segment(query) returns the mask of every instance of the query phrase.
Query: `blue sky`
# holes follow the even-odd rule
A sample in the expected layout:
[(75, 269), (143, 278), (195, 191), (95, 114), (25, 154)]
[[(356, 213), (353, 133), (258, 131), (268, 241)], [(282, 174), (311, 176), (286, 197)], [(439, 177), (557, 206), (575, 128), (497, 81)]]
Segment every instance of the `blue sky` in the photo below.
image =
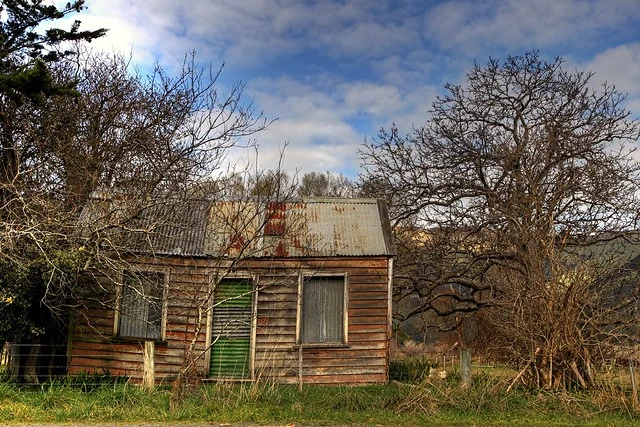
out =
[[(237, 81), (245, 83), (245, 96), (268, 117), (279, 119), (257, 137), (260, 163), (267, 168), (276, 167), (281, 147), (288, 143), (285, 153), (285, 169), (291, 172), (330, 171), (355, 177), (359, 170), (358, 149), (366, 138), (374, 137), (382, 126), (387, 127), (394, 122), (405, 132), (425, 122), (430, 105), (447, 82), (460, 83), (475, 60), (485, 64), (490, 56), (498, 59), (537, 48), (545, 58), (564, 57), (567, 68), (595, 71), (594, 84), (607, 80), (629, 95), (626, 106), (640, 118), (640, 0), (341, 0), (306, 1), (284, 0), (87, 0), (88, 9), (77, 16), (85, 29), (104, 27), (111, 29), (106, 37), (93, 43), (99, 49), (133, 54), (133, 62), (143, 68), (157, 62), (169, 69), (177, 65), (186, 52), (195, 50), (201, 62), (226, 66), (221, 80), (222, 89)], [(248, 154), (232, 153), (242, 158)]]

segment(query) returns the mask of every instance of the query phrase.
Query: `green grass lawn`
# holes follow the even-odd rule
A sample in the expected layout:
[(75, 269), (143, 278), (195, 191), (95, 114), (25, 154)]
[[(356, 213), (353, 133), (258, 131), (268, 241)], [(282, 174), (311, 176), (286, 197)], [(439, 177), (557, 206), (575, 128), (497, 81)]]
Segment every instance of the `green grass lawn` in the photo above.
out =
[(171, 422), (186, 421), (247, 422), (259, 424), (283, 424), (290, 423), (322, 425), (348, 424), (397, 426), (426, 425), (455, 426), (459, 425), (500, 426), (524, 425), (531, 426), (607, 426), (640, 424), (640, 414), (630, 408), (629, 398), (624, 390), (612, 387), (588, 393), (534, 392), (520, 389), (506, 393), (505, 382), (483, 374), (474, 378), (474, 383), (469, 390), (461, 390), (454, 380), (436, 383), (342, 387), (322, 387), (306, 386), (300, 394), (297, 387), (265, 383), (249, 384), (210, 384), (196, 387), (177, 403), (171, 403), (171, 391), (160, 388), (151, 392), (129, 384), (117, 383), (89, 386), (83, 383), (57, 383), (44, 385), (35, 389), (24, 389), (10, 383), (0, 383), (0, 423), (50, 422)]

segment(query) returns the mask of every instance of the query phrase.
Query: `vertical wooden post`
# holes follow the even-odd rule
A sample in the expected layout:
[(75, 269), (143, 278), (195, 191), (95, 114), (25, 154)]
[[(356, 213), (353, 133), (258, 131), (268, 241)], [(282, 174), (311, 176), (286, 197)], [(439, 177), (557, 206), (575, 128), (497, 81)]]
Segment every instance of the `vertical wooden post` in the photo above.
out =
[(150, 389), (154, 388), (155, 372), (154, 362), (154, 358), (155, 346), (154, 341), (145, 341), (143, 357), (143, 378), (142, 383), (143, 387)]
[(466, 348), (462, 348), (460, 351), (460, 363), (461, 385), (462, 388), (469, 388), (471, 384), (472, 373), (471, 366), (472, 365), (471, 358), (471, 354), (470, 350)]
[(631, 358), (629, 361), (629, 365), (631, 384), (632, 403), (634, 408), (638, 408), (638, 394), (636, 378), (635, 371), (635, 363)]
[(16, 344), (11, 343), (7, 344), (8, 348), (8, 354), (9, 352), (8, 360), (9, 376), (11, 380), (16, 382), (19, 381), (20, 358), (21, 356), (18, 345)]
[(301, 345), (298, 349), (299, 350), (298, 355), (298, 371), (299, 379), (298, 388), (299, 392), (302, 392), (303, 386), (303, 350)]

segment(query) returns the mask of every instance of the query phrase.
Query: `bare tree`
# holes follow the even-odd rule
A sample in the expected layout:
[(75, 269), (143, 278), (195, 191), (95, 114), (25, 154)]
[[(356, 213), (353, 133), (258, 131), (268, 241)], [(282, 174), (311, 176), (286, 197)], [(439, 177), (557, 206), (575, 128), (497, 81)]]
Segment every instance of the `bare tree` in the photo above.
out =
[[(244, 298), (270, 285), (268, 281), (255, 284), (239, 294), (230, 295), (220, 290), (220, 283), (230, 278), (237, 281), (239, 271), (249, 275), (255, 267), (255, 259), (283, 256), (280, 251), (294, 241), (302, 249), (304, 222), (291, 202), (295, 186), (280, 187), (274, 194), (237, 193), (239, 175), (209, 183), (204, 187), (211, 190), (203, 194), (200, 185), (186, 192), (155, 195), (142, 201), (115, 193), (93, 194), (84, 210), (81, 220), (83, 235), (89, 240), (99, 237), (103, 244), (95, 249), (104, 253), (86, 272), (84, 279), (89, 285), (82, 288), (76, 300), (82, 306), (75, 312), (80, 324), (91, 327), (91, 317), (96, 309), (119, 314), (118, 335), (129, 324), (137, 325), (129, 340), (135, 349), (136, 340), (154, 342), (160, 334), (160, 317), (162, 303), (167, 306), (167, 317), (173, 331), (180, 329), (184, 347), (177, 357), (181, 357), (182, 363), (173, 382), (172, 401), (181, 399), (192, 386), (199, 384), (203, 374), (203, 360), (208, 351), (225, 335), (234, 333), (234, 328), (247, 327), (238, 316), (240, 310), (236, 304), (233, 316), (216, 314), (216, 309), (232, 300)], [(143, 281), (169, 270), (176, 275), (186, 277), (196, 276), (206, 270), (208, 280), (179, 279), (162, 292), (148, 294)], [(210, 344), (204, 347), (205, 333), (208, 322), (213, 322)], [(138, 301), (128, 308), (122, 298), (126, 293)], [(155, 304), (157, 315), (151, 319), (147, 308)], [(255, 178), (240, 176), (243, 181), (250, 182)], [(147, 338), (145, 325), (152, 331)]]
[(455, 327), (465, 313), (481, 309), (501, 354), (525, 366), (522, 377), (531, 383), (551, 387), (577, 384), (586, 388), (594, 383), (593, 359), (615, 351), (635, 340), (638, 318), (631, 308), (637, 302), (638, 290), (624, 281), (621, 274), (630, 259), (606, 248), (605, 241), (635, 247), (627, 233), (638, 228), (639, 165), (625, 143), (639, 139), (639, 125), (622, 106), (625, 97), (607, 83), (598, 90), (592, 88), (592, 73), (565, 71), (562, 59), (546, 62), (534, 51), (521, 56), (508, 57), (504, 63), (491, 59), (486, 66), (475, 64), (463, 85), (446, 85), (447, 93), (434, 103), (427, 123), (403, 137), (395, 126), (364, 146), (363, 155), (366, 188), (391, 202), (400, 255), (396, 291), (398, 300), (413, 295), (418, 303), (404, 317), (431, 311), (448, 318), (446, 327)]
[[(68, 281), (61, 281), (48, 295), (62, 294), (76, 306), (75, 315), (90, 326), (91, 304), (129, 319), (131, 325), (149, 325), (150, 335), (157, 331), (147, 317), (152, 307), (164, 298), (173, 315), (185, 319), (183, 361), (174, 383), (174, 395), (177, 399), (202, 376), (202, 360), (208, 349), (201, 348), (207, 322), (216, 306), (222, 303), (217, 294), (217, 284), (247, 260), (270, 249), (268, 230), (278, 207), (290, 199), (294, 190), (281, 168), (268, 172), (250, 168), (227, 175), (226, 152), (241, 140), (263, 129), (269, 122), (241, 101), (242, 85), (234, 86), (229, 94), (223, 96), (215, 87), (220, 72), (199, 67), (193, 56), (188, 56), (181, 72), (173, 78), (158, 68), (149, 78), (131, 72), (125, 57), (86, 54), (76, 67), (64, 67), (61, 72), (77, 77), (79, 98), (62, 100), (65, 108), (51, 109), (44, 128), (55, 142), (59, 171), (54, 175), (65, 177), (60, 186), (65, 207), (81, 230), (71, 233), (70, 241), (82, 250), (82, 279), (79, 286), (69, 286)], [(208, 282), (172, 285), (163, 298), (159, 293), (147, 295), (147, 280), (159, 280), (157, 272), (149, 272), (147, 267), (160, 265), (165, 257), (178, 254), (189, 258), (195, 230), (207, 237), (206, 248), (196, 256), (207, 259), (205, 268), (212, 273)], [(140, 296), (139, 305), (128, 308), (121, 303), (123, 294)], [(287, 234), (296, 233), (295, 214), (287, 216)], [(135, 337), (151, 342), (158, 339), (137, 329)], [(194, 269), (203, 268), (204, 261)]]
[(308, 172), (303, 175), (300, 181), (297, 194), (301, 197), (319, 197), (323, 196), (334, 197), (344, 197), (353, 196), (355, 192), (355, 186), (347, 177), (341, 174), (333, 174), (329, 172), (322, 173), (314, 172)]
[[(80, 48), (81, 54), (55, 66), (51, 77), (61, 82), (76, 81), (73, 91), (42, 98), (36, 110), (25, 104), (18, 114), (20, 126), (13, 128), (13, 149), (19, 162), (13, 177), (2, 181), (2, 228), (0, 232), (0, 261), (9, 264), (16, 277), (2, 278), (2, 297), (12, 303), (2, 307), (4, 313), (14, 313), (13, 307), (27, 296), (30, 302), (24, 322), (7, 321), (5, 336), (13, 340), (41, 340), (40, 323), (47, 312), (64, 320), (68, 308), (87, 295), (78, 279), (80, 273), (88, 268), (107, 269), (116, 262), (124, 260), (122, 234), (139, 226), (139, 220), (161, 206), (173, 206), (175, 199), (189, 200), (196, 196), (195, 188), (225, 166), (227, 151), (241, 140), (265, 128), (269, 122), (242, 100), (242, 84), (233, 85), (226, 94), (218, 89), (218, 79), (222, 70), (199, 65), (194, 55), (187, 55), (178, 73), (172, 76), (158, 66), (148, 77), (132, 70), (126, 58), (119, 55), (95, 54)], [(85, 209), (89, 200), (118, 198), (117, 209), (97, 212)], [(79, 232), (78, 223), (88, 225)], [(219, 197), (221, 190), (208, 197)]]
[(292, 180), (286, 172), (279, 168), (276, 170), (255, 171), (248, 175), (246, 187), (251, 195), (254, 196), (270, 197), (283, 191), (291, 186)]

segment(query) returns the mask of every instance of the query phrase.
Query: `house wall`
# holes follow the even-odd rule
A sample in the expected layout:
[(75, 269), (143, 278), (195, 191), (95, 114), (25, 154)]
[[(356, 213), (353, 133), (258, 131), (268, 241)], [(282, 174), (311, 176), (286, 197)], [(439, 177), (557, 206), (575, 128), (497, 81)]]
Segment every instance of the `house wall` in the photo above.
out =
[[(294, 383), (300, 381), (299, 368), (302, 363), (302, 382), (322, 384), (383, 382), (387, 380), (389, 323), (389, 259), (385, 257), (342, 257), (338, 258), (250, 260), (236, 266), (235, 273), (254, 277), (257, 290), (255, 317), (255, 338), (252, 349), (255, 380), (274, 376), (279, 382)], [(178, 373), (183, 361), (185, 347), (192, 338), (197, 311), (194, 302), (202, 299), (216, 270), (212, 260), (168, 257), (159, 259), (137, 258), (136, 263), (150, 269), (161, 269), (169, 274), (166, 311), (165, 340), (155, 344), (155, 361), (156, 383), (170, 382)], [(112, 301), (105, 306), (88, 302), (86, 308), (77, 311), (74, 319), (69, 349), (69, 373), (106, 372), (130, 377), (134, 381), (141, 381), (144, 343), (114, 339), (115, 312), (113, 303), (116, 299), (115, 288), (108, 279), (101, 277), (96, 283), (96, 289), (103, 289), (96, 301)], [(296, 343), (299, 274), (337, 275), (346, 274), (348, 281), (348, 317), (347, 321), (348, 343), (339, 347), (301, 348)], [(199, 360), (199, 369), (205, 376), (208, 360), (205, 351), (208, 341), (205, 324), (197, 341), (196, 352), (204, 355)], [(227, 266), (222, 266), (221, 271), (226, 271)]]
[[(339, 258), (322, 260), (311, 260), (295, 265), (291, 262), (287, 270), (295, 276), (290, 278), (269, 276), (267, 271), (260, 279), (261, 290), (258, 295), (255, 362), (256, 376), (277, 376), (283, 382), (294, 383), (299, 381), (300, 350), (302, 354), (302, 364), (303, 382), (324, 384), (385, 382), (387, 378), (388, 352), (388, 326), (387, 258)], [(301, 348), (296, 345), (296, 333), (298, 286), (296, 267), (301, 273), (330, 274), (348, 274), (348, 343), (342, 347)]]
[[(72, 320), (68, 353), (68, 370), (70, 374), (85, 373), (108, 373), (113, 375), (130, 377), (135, 383), (142, 379), (144, 342), (120, 339), (115, 337), (115, 330), (117, 298), (115, 286), (106, 276), (88, 279), (92, 283), (96, 297), (84, 300), (85, 307), (76, 311)], [(202, 299), (209, 282), (209, 271), (207, 263), (203, 260), (173, 257), (154, 259), (137, 258), (134, 265), (142, 269), (162, 271), (168, 274), (168, 284), (166, 297), (164, 341), (155, 343), (155, 363), (156, 383), (168, 382), (177, 375), (182, 365), (186, 345), (193, 337), (195, 321), (197, 314), (194, 301)], [(196, 351), (205, 351), (205, 328), (197, 341)]]

